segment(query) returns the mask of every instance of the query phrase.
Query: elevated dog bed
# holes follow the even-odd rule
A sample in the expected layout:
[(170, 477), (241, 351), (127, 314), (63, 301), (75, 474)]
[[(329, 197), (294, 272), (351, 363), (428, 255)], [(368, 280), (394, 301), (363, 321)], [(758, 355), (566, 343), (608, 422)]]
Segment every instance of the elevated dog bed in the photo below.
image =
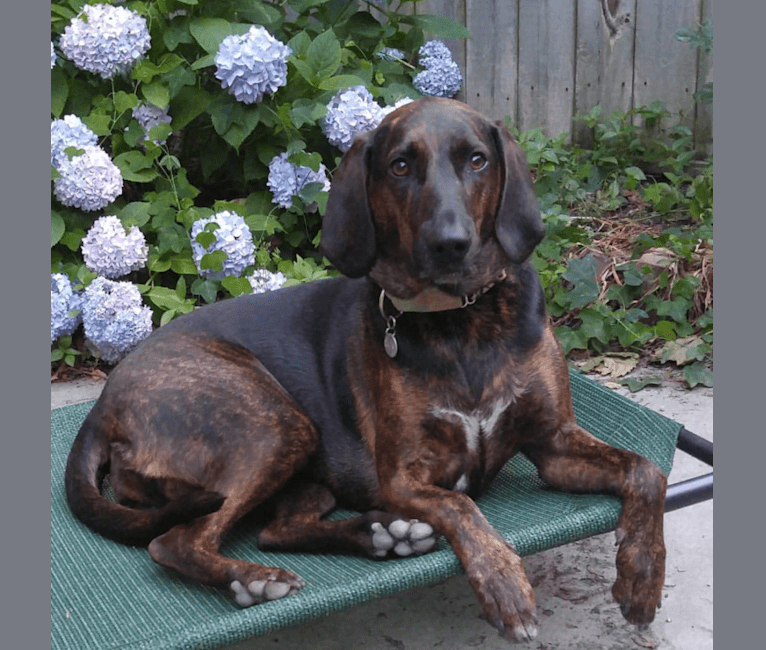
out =
[[(291, 570), (305, 579), (307, 586), (296, 596), (240, 610), (226, 594), (178, 578), (152, 562), (145, 549), (125, 547), (94, 534), (75, 519), (68, 509), (63, 490), (64, 465), (74, 436), (93, 402), (53, 410), (51, 414), (51, 650), (164, 649), (213, 649), (229, 645), (405, 589), (434, 583), (462, 572), (457, 559), (443, 539), (435, 552), (421, 557), (378, 562), (356, 557), (268, 553), (259, 552), (255, 540), (255, 522), (244, 520), (227, 539), (224, 554)], [(490, 492), (477, 502), (490, 521), (524, 556), (614, 529), (620, 510), (620, 500), (606, 496), (565, 494), (547, 489), (538, 478), (534, 467), (524, 456), (517, 456), (502, 470)], [(579, 424), (614, 446), (632, 449), (651, 459), (669, 474), (677, 446), (712, 465), (712, 445), (682, 429), (681, 425), (626, 399), (577, 374), (571, 373), (575, 410)], [(669, 488), (668, 510), (712, 497), (712, 474)], [(336, 512), (333, 517), (350, 516), (349, 512)]]

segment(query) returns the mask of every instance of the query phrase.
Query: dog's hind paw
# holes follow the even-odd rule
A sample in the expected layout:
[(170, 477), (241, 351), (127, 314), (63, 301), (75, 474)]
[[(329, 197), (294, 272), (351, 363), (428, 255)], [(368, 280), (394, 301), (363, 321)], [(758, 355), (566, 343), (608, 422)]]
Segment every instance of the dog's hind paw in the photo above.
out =
[(243, 585), (239, 580), (235, 580), (230, 583), (230, 589), (237, 604), (244, 608), (267, 601), (275, 600), (294, 595), (304, 586), (303, 580), (292, 583), (283, 582), (272, 580), (255, 580)]
[(422, 555), (432, 550), (436, 543), (438, 536), (429, 524), (415, 520), (406, 521), (402, 519), (396, 519), (387, 526), (379, 522), (372, 523), (374, 553), (376, 557), (383, 558), (391, 554), (400, 557), (406, 557), (412, 555)]

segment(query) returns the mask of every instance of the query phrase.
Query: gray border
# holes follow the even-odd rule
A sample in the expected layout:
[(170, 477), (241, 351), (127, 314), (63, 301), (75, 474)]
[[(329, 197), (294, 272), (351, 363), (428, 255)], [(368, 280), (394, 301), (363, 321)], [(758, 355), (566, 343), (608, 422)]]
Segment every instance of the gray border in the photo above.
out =
[(49, 49), (45, 47), (41, 32), (46, 22), (46, 5), (39, 3), (16, 3), (4, 9), (3, 33), (0, 42), (0, 59), (4, 62), (3, 85), (5, 91), (2, 104), (3, 146), (2, 188), (3, 204), (1, 262), (4, 300), (2, 330), (4, 380), (2, 386), (3, 453), (0, 484), (3, 497), (3, 569), (2, 644), (6, 647), (44, 648), (49, 642), (49, 628), (39, 610), (47, 607), (50, 579), (50, 531), (48, 477), (50, 447), (45, 435), (48, 428), (47, 409), (43, 401), (48, 360), (43, 342), (49, 318), (43, 298), (50, 263), (45, 244), (48, 240), (45, 216), (49, 209), (49, 191), (44, 182), (50, 176), (45, 165), (49, 118), (44, 110), (50, 103), (49, 86), (43, 81), (49, 62)]
[(718, 71), (718, 85), (715, 89), (714, 129), (717, 135), (716, 151), (715, 202), (718, 268), (715, 284), (719, 320), (715, 338), (716, 418), (719, 434), (717, 475), (718, 479), (716, 531), (718, 552), (716, 571), (716, 635), (723, 647), (757, 647), (762, 644), (763, 564), (762, 531), (763, 489), (759, 484), (764, 475), (763, 396), (764, 368), (763, 342), (764, 332), (762, 270), (766, 226), (763, 193), (766, 188), (764, 180), (763, 94), (763, 21), (766, 11), (760, 3), (723, 4), (718, 0), (716, 16), (715, 55)]

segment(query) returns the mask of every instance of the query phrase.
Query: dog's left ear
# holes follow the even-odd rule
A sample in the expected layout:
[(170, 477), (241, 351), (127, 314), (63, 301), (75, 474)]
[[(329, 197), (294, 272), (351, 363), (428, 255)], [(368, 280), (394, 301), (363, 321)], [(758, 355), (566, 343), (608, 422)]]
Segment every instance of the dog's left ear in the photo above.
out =
[(375, 260), (376, 245), (373, 221), (369, 206), (366, 187), (368, 173), (369, 139), (366, 134), (357, 137), (342, 159), (338, 168), (334, 173), (322, 227), (320, 250), (337, 269), (347, 277), (356, 278), (366, 275), (371, 270)]
[(503, 184), (501, 202), (496, 216), (495, 229), (497, 239), (511, 262), (522, 263), (531, 254), (535, 247), (543, 238), (545, 234), (544, 226), (541, 219), (532, 176), (522, 149), (512, 138), (504, 125), (498, 122), (491, 128), (503, 167)]

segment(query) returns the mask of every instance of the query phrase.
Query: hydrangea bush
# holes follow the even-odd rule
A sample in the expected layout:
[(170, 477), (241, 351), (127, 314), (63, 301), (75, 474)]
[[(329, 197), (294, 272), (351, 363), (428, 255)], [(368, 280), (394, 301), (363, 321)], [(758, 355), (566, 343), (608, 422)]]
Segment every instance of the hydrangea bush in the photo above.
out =
[(333, 172), (355, 136), (375, 127), (393, 108), (424, 94), (445, 94), (444, 87), (455, 89), (454, 78), (414, 85), (416, 76), (446, 63), (437, 40), (421, 51), (428, 39), (467, 38), (466, 28), (441, 17), (416, 14), (418, 1), (288, 0), (281, 2), (225, 0), (210, 3), (170, 0), (83, 3), (73, 0), (54, 0), (51, 5), (51, 144), (52, 186), (51, 241), (51, 340), (72, 336), (83, 357), (91, 354), (113, 364), (154, 328), (197, 306), (239, 294), (265, 291), (334, 274), (317, 250), (319, 231)]

